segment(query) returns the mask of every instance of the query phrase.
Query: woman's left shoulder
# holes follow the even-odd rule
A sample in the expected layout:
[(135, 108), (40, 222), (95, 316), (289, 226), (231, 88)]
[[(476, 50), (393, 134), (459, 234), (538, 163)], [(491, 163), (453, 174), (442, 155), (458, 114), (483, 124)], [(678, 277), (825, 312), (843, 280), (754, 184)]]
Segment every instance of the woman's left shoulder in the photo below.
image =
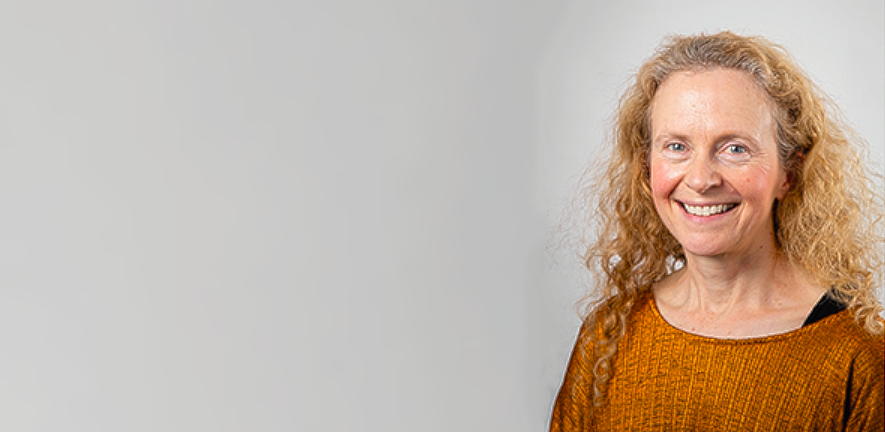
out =
[[(881, 362), (885, 359), (885, 332), (873, 333), (868, 330), (855, 318), (855, 314), (850, 310), (844, 310), (828, 320), (824, 319), (818, 329), (821, 338), (829, 344), (835, 344), (847, 352)], [(875, 318), (885, 327), (885, 321), (880, 316)]]
[[(844, 310), (842, 314), (847, 316), (850, 320), (852, 331), (847, 332), (844, 342), (850, 356), (849, 371), (847, 377), (847, 389), (845, 407), (847, 416), (843, 421), (845, 431), (857, 431), (882, 430), (885, 425), (885, 406), (882, 402), (885, 397), (885, 336), (881, 331), (877, 334), (870, 333), (854, 319), (854, 314)], [(885, 324), (881, 317), (876, 317), (880, 324)]]

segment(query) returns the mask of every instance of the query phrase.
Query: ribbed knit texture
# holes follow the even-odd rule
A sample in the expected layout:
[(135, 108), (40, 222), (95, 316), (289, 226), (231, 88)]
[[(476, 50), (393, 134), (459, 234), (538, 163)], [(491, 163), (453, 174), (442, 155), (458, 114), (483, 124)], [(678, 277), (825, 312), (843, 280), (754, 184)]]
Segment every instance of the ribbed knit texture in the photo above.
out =
[(671, 326), (661, 317), (650, 295), (646, 295), (636, 305), (628, 320), (628, 329), (613, 361), (611, 378), (602, 406), (592, 408), (593, 366), (595, 362), (593, 343), (599, 327), (585, 324), (581, 330), (553, 410), (550, 429), (555, 432), (580, 431), (885, 431), (885, 342), (882, 335), (872, 336), (854, 322), (852, 311), (846, 310), (789, 333), (752, 339), (717, 339), (690, 334)]

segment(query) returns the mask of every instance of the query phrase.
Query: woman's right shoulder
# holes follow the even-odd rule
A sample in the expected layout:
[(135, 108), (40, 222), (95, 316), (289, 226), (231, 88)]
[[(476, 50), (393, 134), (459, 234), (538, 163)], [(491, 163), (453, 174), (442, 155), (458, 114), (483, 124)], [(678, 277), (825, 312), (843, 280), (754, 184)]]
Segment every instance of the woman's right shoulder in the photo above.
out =
[[(606, 331), (612, 327), (620, 319), (618, 311), (620, 303), (624, 300), (613, 297), (597, 302), (583, 318), (578, 338), (579, 342), (585, 340), (597, 340), (603, 338)], [(629, 326), (629, 322), (638, 315), (642, 315), (651, 310), (651, 303), (654, 295), (650, 289), (638, 294), (631, 307), (627, 321)]]

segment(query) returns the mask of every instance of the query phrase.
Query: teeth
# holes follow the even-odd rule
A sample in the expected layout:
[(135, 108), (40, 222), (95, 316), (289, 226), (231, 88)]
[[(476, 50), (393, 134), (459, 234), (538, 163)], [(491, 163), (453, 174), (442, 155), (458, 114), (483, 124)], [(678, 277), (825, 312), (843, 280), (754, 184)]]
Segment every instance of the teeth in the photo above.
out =
[(684, 204), (684, 207), (688, 213), (697, 216), (709, 216), (719, 214), (729, 210), (737, 205), (735, 204), (724, 204), (709, 206), (695, 206)]

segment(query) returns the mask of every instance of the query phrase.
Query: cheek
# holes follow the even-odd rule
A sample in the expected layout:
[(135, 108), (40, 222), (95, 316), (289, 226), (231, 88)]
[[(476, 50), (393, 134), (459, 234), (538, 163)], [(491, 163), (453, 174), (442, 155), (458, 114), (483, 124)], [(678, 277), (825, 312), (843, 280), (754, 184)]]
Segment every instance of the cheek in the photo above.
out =
[(786, 176), (782, 172), (763, 169), (749, 172), (742, 176), (741, 186), (743, 190), (742, 195), (749, 196), (755, 196), (760, 199), (773, 200), (776, 198), (782, 198), (787, 189)]
[(656, 202), (659, 200), (665, 200), (669, 197), (679, 181), (679, 174), (665, 163), (657, 160), (652, 160), (650, 167), (650, 186), (652, 191), (652, 195)]

